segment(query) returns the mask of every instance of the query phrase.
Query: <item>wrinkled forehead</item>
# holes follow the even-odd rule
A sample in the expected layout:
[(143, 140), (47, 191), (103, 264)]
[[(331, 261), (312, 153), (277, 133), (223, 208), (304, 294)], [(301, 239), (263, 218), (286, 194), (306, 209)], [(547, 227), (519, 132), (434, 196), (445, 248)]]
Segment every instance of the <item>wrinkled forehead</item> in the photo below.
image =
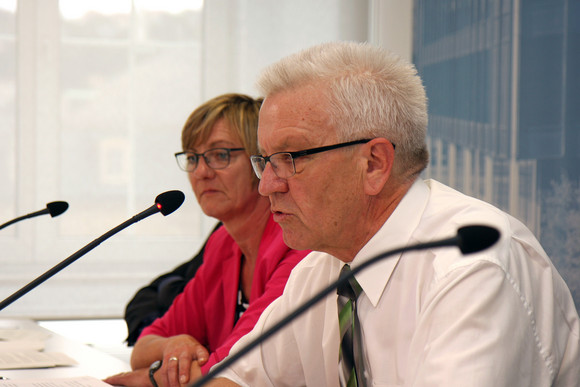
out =
[(337, 136), (335, 128), (331, 126), (328, 111), (326, 104), (320, 92), (311, 88), (298, 88), (285, 92), (281, 92), (268, 97), (264, 101), (260, 112), (258, 128), (258, 144), (260, 152), (269, 154), (281, 151), (288, 151), (304, 149), (306, 147), (314, 147), (335, 140)]

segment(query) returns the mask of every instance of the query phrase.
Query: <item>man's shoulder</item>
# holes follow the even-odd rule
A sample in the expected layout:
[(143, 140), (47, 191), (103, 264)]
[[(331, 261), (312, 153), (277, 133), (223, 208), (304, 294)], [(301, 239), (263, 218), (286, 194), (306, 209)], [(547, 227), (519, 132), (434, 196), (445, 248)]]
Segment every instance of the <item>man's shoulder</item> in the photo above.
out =
[(491, 204), (480, 199), (465, 194), (434, 180), (428, 180), (426, 183), (430, 191), (428, 203), (424, 213), (421, 218), (419, 228), (424, 232), (428, 232), (433, 237), (439, 236), (444, 237), (448, 234), (457, 231), (457, 229), (464, 226), (481, 224), (497, 228), (501, 231), (510, 232), (511, 224), (516, 220), (506, 212)]

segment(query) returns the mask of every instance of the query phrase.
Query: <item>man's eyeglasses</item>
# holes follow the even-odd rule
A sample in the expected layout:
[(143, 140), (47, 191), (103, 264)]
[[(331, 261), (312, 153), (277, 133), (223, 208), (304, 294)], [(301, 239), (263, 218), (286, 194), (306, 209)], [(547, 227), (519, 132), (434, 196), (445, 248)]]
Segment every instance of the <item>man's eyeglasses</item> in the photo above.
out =
[(175, 153), (175, 156), (177, 163), (182, 170), (188, 172), (193, 172), (198, 166), (200, 158), (203, 157), (208, 167), (215, 170), (226, 168), (230, 162), (230, 153), (236, 151), (244, 151), (246, 148), (213, 148), (215, 149), (210, 149), (202, 153), (198, 153), (187, 151)]
[(255, 173), (259, 179), (261, 179), (267, 163), (270, 162), (273, 170), (277, 177), (284, 179), (291, 177), (296, 173), (294, 161), (297, 158), (353, 145), (366, 143), (372, 140), (370, 139), (360, 139), (343, 143), (304, 150), (292, 152), (278, 152), (268, 156), (264, 156), (254, 155), (250, 157), (251, 163)]

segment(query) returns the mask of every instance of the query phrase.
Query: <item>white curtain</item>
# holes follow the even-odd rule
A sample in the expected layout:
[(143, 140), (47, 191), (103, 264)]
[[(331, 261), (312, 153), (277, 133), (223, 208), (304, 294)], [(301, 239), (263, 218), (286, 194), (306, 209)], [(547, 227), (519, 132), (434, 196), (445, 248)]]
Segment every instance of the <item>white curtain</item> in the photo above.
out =
[(122, 316), (125, 306), (135, 291), (158, 275), (189, 259), (198, 249), (216, 220), (205, 217), (198, 207), (185, 174), (178, 169), (172, 154), (180, 149), (180, 130), (189, 113), (204, 100), (225, 92), (244, 92), (255, 96), (254, 81), (261, 68), (287, 54), (319, 42), (335, 40), (367, 40), (369, 9), (368, 1), (330, 0), (304, 0), (282, 1), (258, 0), (165, 1), (127, 0), (0, 0), (0, 200), (0, 223), (43, 208), (48, 201), (63, 200), (71, 204), (68, 211), (53, 219), (47, 216), (25, 220), (0, 231), (0, 300), (7, 296), (104, 233), (153, 204), (154, 198), (161, 192), (177, 188), (186, 194), (185, 204), (167, 218), (157, 214), (121, 232), (1, 312), (2, 316), (23, 316), (37, 318), (112, 317)]

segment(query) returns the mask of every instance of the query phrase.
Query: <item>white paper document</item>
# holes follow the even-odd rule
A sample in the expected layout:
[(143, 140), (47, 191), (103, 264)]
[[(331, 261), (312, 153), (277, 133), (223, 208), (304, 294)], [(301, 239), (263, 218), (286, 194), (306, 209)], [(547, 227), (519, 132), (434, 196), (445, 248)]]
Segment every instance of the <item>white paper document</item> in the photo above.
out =
[(85, 376), (85, 377), (62, 378), (54, 379), (32, 379), (10, 380), (0, 380), (0, 387), (110, 387), (110, 385), (94, 377)]
[(20, 369), (41, 368), (61, 366), (69, 366), (78, 364), (75, 360), (64, 354), (56, 352), (40, 352), (31, 350), (29, 351), (22, 351), (0, 352), (0, 369)]
[(34, 329), (12, 328), (8, 329), (0, 329), (0, 340), (4, 341), (23, 340), (29, 340), (44, 341), (51, 336), (49, 333), (38, 329)]
[(45, 349), (45, 342), (49, 335), (48, 333), (38, 330), (22, 329), (19, 328), (15, 329), (0, 329), (0, 352), (13, 351), (34, 350), (39, 351)]

